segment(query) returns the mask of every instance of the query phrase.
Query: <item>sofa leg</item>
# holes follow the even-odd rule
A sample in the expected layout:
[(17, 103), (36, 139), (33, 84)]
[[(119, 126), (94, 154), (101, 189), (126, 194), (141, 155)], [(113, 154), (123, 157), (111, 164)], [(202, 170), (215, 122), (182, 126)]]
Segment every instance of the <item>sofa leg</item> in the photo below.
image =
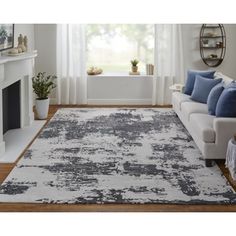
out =
[(213, 165), (213, 160), (209, 159), (205, 159), (205, 166), (208, 167), (212, 167)]

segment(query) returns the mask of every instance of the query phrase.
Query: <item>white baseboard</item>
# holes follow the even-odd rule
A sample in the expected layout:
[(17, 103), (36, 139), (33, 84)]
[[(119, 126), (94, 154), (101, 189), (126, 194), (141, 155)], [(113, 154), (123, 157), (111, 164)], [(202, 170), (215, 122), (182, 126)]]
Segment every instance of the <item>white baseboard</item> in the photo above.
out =
[(88, 105), (152, 105), (152, 99), (88, 99)]
[[(87, 102), (88, 105), (152, 105), (152, 99), (88, 99)], [(50, 98), (50, 104), (52, 105), (56, 105), (57, 103), (57, 102), (56, 98)]]

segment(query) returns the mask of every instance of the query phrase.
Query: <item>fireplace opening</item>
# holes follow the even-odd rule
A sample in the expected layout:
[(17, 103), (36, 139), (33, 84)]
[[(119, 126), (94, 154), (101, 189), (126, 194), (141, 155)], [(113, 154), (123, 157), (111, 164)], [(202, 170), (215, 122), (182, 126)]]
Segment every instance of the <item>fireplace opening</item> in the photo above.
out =
[(13, 129), (20, 128), (21, 124), (20, 123), (20, 81), (18, 81), (4, 89), (3, 88), (2, 97), (3, 105), (2, 103), (3, 113), (3, 134), (5, 134), (8, 130)]

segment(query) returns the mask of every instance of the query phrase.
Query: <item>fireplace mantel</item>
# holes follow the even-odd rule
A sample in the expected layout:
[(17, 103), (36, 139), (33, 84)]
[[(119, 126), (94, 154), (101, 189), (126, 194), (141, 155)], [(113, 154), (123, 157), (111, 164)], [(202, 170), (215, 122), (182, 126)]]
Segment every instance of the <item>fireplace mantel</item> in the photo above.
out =
[(5, 152), (5, 143), (3, 133), (3, 122), (2, 99), (2, 91), (3, 89), (20, 80), (20, 92), (21, 96), (20, 101), (20, 107), (21, 113), (20, 111), (21, 128), (23, 128), (31, 125), (34, 119), (33, 109), (32, 90), (32, 83), (31, 79), (34, 73), (34, 60), (37, 55), (37, 51), (30, 52), (17, 56), (0, 56), (0, 158)]

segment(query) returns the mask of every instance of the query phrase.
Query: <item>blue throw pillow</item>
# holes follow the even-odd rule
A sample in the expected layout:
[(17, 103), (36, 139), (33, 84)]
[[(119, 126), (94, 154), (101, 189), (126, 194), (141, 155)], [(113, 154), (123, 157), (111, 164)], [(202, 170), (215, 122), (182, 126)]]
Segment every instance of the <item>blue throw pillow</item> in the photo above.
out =
[(215, 71), (200, 71), (192, 70), (188, 70), (187, 75), (187, 80), (186, 80), (184, 93), (188, 95), (191, 95), (194, 87), (196, 75), (200, 75), (207, 78), (212, 79), (214, 78), (214, 75)]
[(222, 79), (211, 79), (205, 78), (199, 75), (196, 76), (196, 80), (195, 82), (193, 91), (191, 97), (192, 100), (202, 103), (207, 103), (207, 99), (210, 92), (213, 87), (222, 81)]
[(212, 88), (208, 96), (207, 102), (208, 108), (208, 113), (211, 115), (215, 115), (215, 112), (218, 100), (222, 93), (224, 89), (223, 83), (219, 83), (221, 84), (218, 84)]
[(225, 88), (220, 97), (217, 104), (216, 109), (216, 116), (219, 117), (236, 117), (236, 86), (230, 86), (226, 88)]

